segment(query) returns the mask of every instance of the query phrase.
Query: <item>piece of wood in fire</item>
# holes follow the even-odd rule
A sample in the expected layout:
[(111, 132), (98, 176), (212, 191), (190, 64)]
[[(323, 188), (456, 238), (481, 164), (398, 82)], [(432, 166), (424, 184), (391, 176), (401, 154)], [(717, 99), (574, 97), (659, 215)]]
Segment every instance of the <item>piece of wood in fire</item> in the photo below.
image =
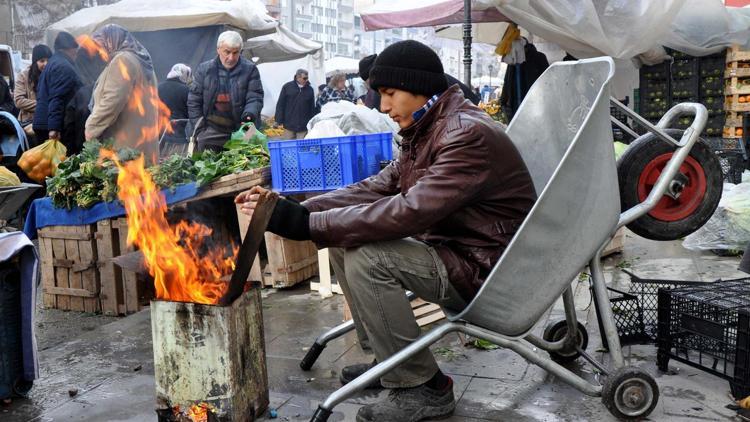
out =
[(259, 198), (243, 241), (237, 254), (236, 265), (226, 292), (219, 302), (220, 305), (226, 306), (234, 302), (242, 293), (254, 260), (259, 250), (264, 237), (264, 234), (278, 199), (278, 194), (271, 191), (265, 190), (259, 194)]

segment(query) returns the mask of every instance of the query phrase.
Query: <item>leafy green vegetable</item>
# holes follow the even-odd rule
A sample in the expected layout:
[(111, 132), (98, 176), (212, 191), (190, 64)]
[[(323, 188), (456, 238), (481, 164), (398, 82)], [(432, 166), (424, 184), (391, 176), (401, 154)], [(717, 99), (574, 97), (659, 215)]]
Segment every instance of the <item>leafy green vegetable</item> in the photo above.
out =
[[(208, 151), (194, 154), (191, 158), (174, 155), (164, 160), (159, 164), (148, 168), (156, 184), (162, 189), (171, 188), (183, 183), (196, 182), (198, 186), (203, 186), (220, 177), (269, 165), (270, 157), (267, 151), (265, 136), (254, 136), (251, 140), (233, 139), (226, 143), (222, 152)], [(59, 208), (71, 209), (75, 206), (87, 208), (99, 202), (116, 200), (117, 196), (117, 181), (118, 169), (112, 160), (99, 158), (101, 148), (112, 148), (111, 142), (103, 143), (96, 141), (90, 141), (85, 143), (81, 152), (68, 158), (59, 165), (56, 175), (47, 179), (47, 191), (54, 205)], [(136, 149), (124, 148), (117, 151), (118, 159), (122, 162), (133, 160), (142, 154)]]

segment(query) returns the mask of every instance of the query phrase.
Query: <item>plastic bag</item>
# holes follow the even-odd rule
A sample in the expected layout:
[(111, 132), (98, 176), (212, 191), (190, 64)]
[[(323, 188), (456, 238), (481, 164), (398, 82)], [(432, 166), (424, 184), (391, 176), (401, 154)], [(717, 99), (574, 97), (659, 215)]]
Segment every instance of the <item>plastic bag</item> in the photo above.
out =
[(0, 166), (0, 187), (8, 187), (17, 186), (21, 185), (21, 182), (17, 175), (8, 169), (4, 166)]
[(312, 118), (307, 125), (308, 131), (314, 130), (316, 125), (323, 121), (331, 120), (343, 131), (344, 135), (356, 135), (361, 134), (390, 132), (394, 134), (393, 141), (393, 158), (396, 159), (399, 151), (398, 144), (401, 140), (401, 136), (397, 134), (400, 129), (396, 123), (387, 115), (362, 105), (356, 105), (347, 101), (340, 101), (338, 102), (330, 102), (324, 105), (320, 113)]
[(330, 120), (323, 120), (317, 124), (311, 129), (308, 132), (305, 137), (305, 139), (314, 139), (332, 137), (347, 136), (338, 126), (334, 121)]
[(54, 175), (60, 162), (66, 159), (67, 148), (60, 141), (51, 139), (42, 144), (30, 149), (23, 153), (18, 162), (18, 166), (27, 174), (29, 178), (41, 184), (48, 177)]
[(723, 194), (716, 211), (706, 224), (688, 237), (682, 242), (684, 247), (691, 250), (721, 250), (744, 249), (750, 241), (750, 183), (746, 182), (737, 185), (725, 184)]
[(238, 130), (232, 133), (229, 141), (242, 141), (266, 147), (267, 143), (267, 136), (257, 129), (252, 122), (247, 122), (242, 124)]

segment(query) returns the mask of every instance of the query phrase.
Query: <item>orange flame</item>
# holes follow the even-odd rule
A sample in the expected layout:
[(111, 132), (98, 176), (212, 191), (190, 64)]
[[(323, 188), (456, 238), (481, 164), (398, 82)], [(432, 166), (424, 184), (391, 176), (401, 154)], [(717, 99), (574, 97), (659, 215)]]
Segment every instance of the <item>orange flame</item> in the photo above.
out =
[(210, 404), (204, 403), (199, 404), (194, 404), (183, 414), (179, 406), (175, 406), (173, 409), (173, 414), (177, 417), (183, 416), (189, 420), (193, 422), (208, 422), (208, 411), (215, 412), (214, 408)]
[[(117, 133), (116, 137), (119, 143), (135, 147), (139, 147), (148, 144), (156, 143), (164, 132), (173, 133), (173, 129), (170, 118), (171, 116), (171, 110), (159, 97), (157, 86), (147, 84), (135, 83), (133, 86), (133, 90), (128, 99), (127, 106), (128, 110), (132, 111), (144, 118), (145, 123), (140, 129), (140, 133), (125, 132)], [(130, 81), (134, 79), (123, 60), (117, 60), (117, 68), (125, 81)], [(155, 162), (158, 157), (149, 157)]]
[(81, 35), (76, 38), (76, 40), (80, 47), (84, 49), (90, 57), (91, 56), (98, 54), (101, 59), (106, 62), (109, 62), (109, 56), (108, 52), (97, 43), (88, 35)]
[(228, 282), (221, 280), (234, 270), (234, 259), (238, 248), (217, 248), (206, 251), (207, 247), (204, 241), (211, 235), (212, 229), (203, 225), (183, 221), (171, 228), (166, 218), (167, 209), (166, 200), (145, 168), (143, 155), (137, 159), (123, 163), (119, 162), (115, 153), (109, 150), (102, 150), (101, 156), (113, 160), (119, 169), (118, 181), (119, 197), (127, 213), (128, 231), (127, 243), (136, 245), (144, 255), (144, 260), (150, 274), (154, 278), (157, 298), (164, 300), (205, 304), (216, 304), (226, 291)]

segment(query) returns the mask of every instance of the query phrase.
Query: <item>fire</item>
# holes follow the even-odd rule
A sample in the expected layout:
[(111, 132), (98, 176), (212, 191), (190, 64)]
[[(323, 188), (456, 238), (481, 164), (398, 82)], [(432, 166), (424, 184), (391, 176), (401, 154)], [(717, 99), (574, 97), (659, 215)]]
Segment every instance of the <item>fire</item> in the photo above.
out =
[(108, 52), (97, 43), (88, 35), (81, 35), (76, 38), (77, 43), (79, 44), (80, 48), (82, 48), (91, 56), (98, 54), (103, 61), (108, 62), (110, 58)]
[(214, 408), (210, 404), (204, 403), (194, 404), (185, 412), (182, 412), (179, 406), (174, 407), (173, 410), (175, 417), (181, 418), (181, 417), (193, 422), (208, 422), (208, 412), (215, 412)]
[(119, 197), (127, 213), (128, 231), (127, 243), (136, 245), (144, 255), (144, 260), (150, 274), (154, 278), (157, 298), (164, 300), (205, 304), (216, 304), (226, 291), (228, 284), (222, 278), (230, 275), (234, 268), (234, 258), (237, 253), (237, 247), (208, 249), (204, 241), (211, 235), (212, 229), (203, 225), (183, 221), (174, 226), (170, 226), (166, 218), (167, 209), (166, 200), (145, 168), (143, 157), (123, 163), (118, 161), (115, 152), (102, 150), (102, 157), (112, 159), (119, 169), (118, 181)]

